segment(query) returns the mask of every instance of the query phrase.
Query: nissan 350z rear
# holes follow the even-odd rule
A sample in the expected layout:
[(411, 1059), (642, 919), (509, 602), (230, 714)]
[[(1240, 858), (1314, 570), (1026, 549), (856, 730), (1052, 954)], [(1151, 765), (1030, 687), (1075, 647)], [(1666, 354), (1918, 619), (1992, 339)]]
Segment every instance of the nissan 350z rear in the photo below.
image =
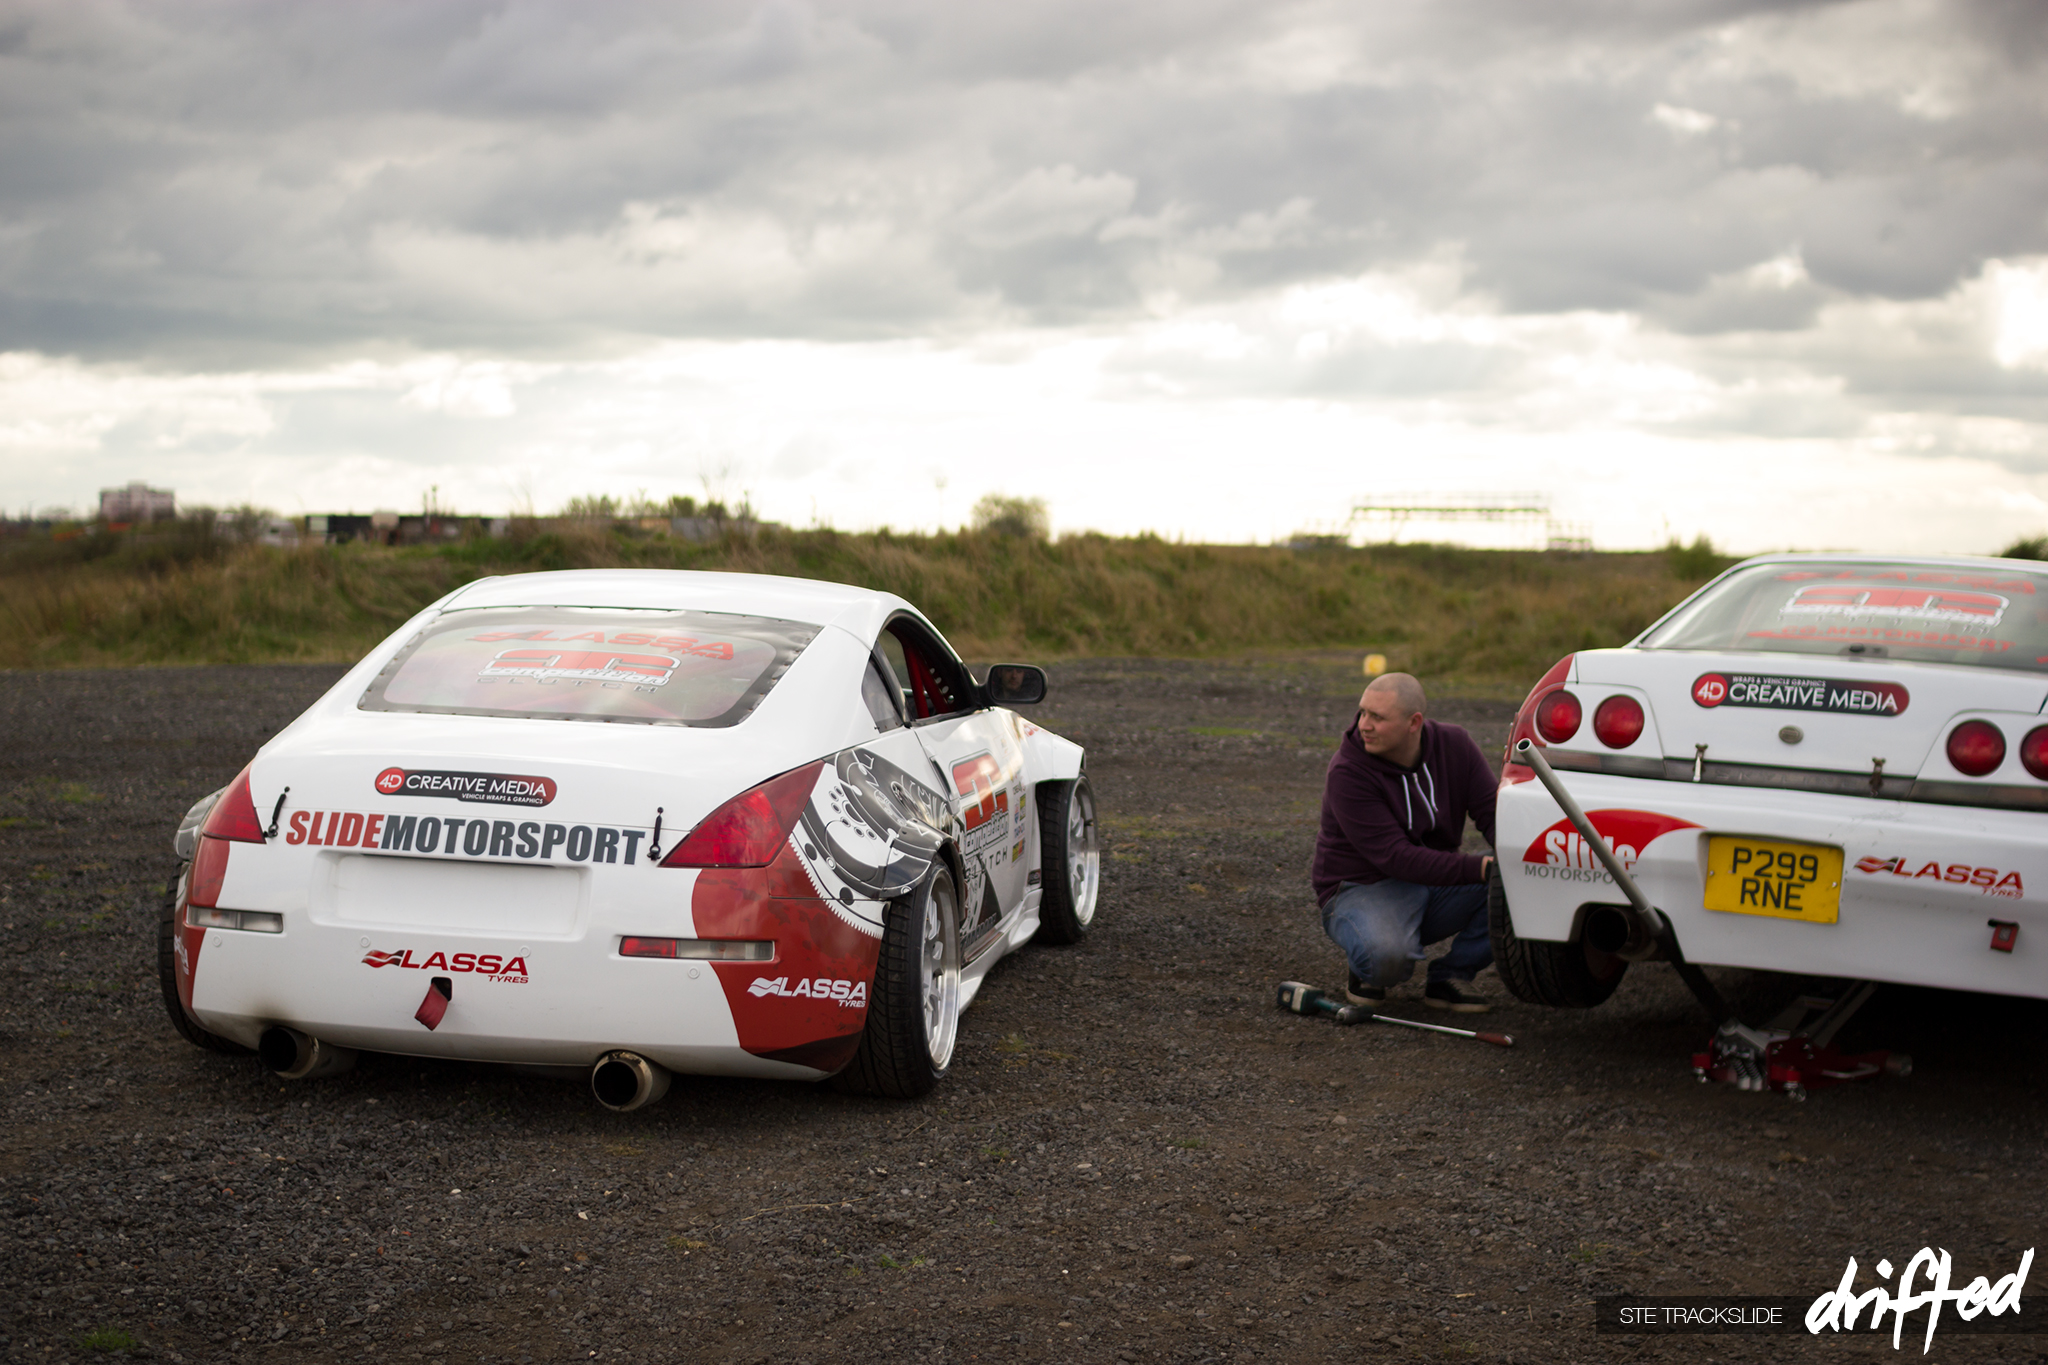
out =
[(949, 1070), (959, 1016), (998, 957), (1035, 937), (1070, 943), (1093, 923), (1099, 875), (1092, 797), (1077, 748), (1007, 709), (1044, 696), (1041, 671), (1003, 664), (978, 683), (932, 626), (901, 599), (859, 589), (760, 576), (595, 570), (486, 580), (455, 592), (407, 624), (261, 751), (228, 787), (196, 804), (177, 836), (184, 865), (159, 927), (167, 1010), (188, 1040), (218, 1050), (252, 1049), (287, 1078), (332, 1073), (364, 1051), (588, 1069), (599, 1100), (625, 1110), (658, 1098), (675, 1072), (819, 1080), (896, 1096), (923, 1093)]

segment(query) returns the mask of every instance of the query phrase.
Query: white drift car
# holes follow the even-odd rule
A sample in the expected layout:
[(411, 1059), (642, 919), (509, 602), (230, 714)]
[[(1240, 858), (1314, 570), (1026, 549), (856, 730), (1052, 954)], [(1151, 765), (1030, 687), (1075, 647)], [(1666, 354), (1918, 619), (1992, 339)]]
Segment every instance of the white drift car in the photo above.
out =
[(2048, 576), (2041, 566), (2013, 561), (1786, 554), (1750, 560), (1723, 574), (1624, 648), (1581, 652), (1559, 662), (1532, 690), (1517, 719), (1499, 795), (1492, 927), (1499, 972), (1518, 997), (1552, 1006), (1589, 1007), (1607, 998), (1625, 967), (1629, 924), (1618, 887), (1529, 767), (1511, 761), (1514, 741), (1531, 739), (1651, 903), (1664, 913), (1688, 962), (2038, 997), (2048, 996), (2048, 920), (2032, 908), (2048, 881)]
[(937, 631), (906, 602), (884, 593), (774, 576), (591, 570), (487, 579), (453, 592), (401, 628), (259, 752), (232, 785), (194, 806), (177, 838), (186, 866), (164, 911), (160, 948), (166, 1005), (178, 1030), (200, 1046), (255, 1049), (280, 1075), (310, 1076), (341, 1068), (360, 1050), (588, 1069), (599, 1100), (625, 1110), (660, 1096), (671, 1072), (821, 1079), (898, 1097), (924, 1093), (948, 1070), (959, 1017), (995, 961), (1027, 940), (1076, 941), (1094, 916), (1100, 874), (1092, 802), (1079, 748), (1000, 707), (1042, 699), (1045, 675), (1026, 665), (999, 665), (978, 685)]

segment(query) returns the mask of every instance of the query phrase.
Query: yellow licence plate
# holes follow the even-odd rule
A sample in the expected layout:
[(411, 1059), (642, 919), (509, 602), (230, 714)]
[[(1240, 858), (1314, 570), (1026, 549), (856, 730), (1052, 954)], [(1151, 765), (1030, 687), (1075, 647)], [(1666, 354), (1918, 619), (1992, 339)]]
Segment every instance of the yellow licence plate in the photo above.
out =
[(1709, 836), (1704, 905), (1709, 910), (1792, 919), (1815, 923), (1837, 923), (1843, 865), (1843, 852), (1835, 847), (1733, 836)]

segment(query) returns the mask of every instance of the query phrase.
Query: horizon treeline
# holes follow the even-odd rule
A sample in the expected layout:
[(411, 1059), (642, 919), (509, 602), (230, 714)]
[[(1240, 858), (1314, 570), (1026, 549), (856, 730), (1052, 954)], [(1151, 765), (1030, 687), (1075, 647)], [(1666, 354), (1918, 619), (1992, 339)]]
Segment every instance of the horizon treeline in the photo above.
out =
[(0, 667), (353, 661), (429, 602), (476, 577), (543, 570), (632, 567), (764, 573), (847, 583), (896, 593), (924, 610), (968, 659), (1122, 656), (1204, 657), (1349, 648), (1387, 653), (1392, 665), (1458, 686), (1515, 690), (1568, 651), (1622, 644), (1731, 562), (1704, 540), (1659, 552), (1556, 554), (1425, 545), (1305, 548), (1187, 544), (1149, 535), (1121, 538), (1086, 533), (1050, 539), (1028, 506), (976, 530), (922, 534), (790, 529), (737, 522), (709, 541), (654, 534), (599, 517), (583, 523), (512, 520), (508, 534), (411, 547), (309, 544), (276, 549), (210, 533), (204, 522), (156, 535), (91, 535), (54, 545), (0, 547)]

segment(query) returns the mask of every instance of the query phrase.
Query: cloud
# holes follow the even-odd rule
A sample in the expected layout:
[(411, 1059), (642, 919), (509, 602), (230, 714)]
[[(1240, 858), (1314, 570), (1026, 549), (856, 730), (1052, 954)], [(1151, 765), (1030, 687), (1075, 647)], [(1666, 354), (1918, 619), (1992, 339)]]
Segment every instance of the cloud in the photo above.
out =
[[(1153, 450), (1185, 412), (1263, 410), (1487, 443), (1629, 433), (1677, 442), (1827, 442), (1900, 460), (1969, 459), (2028, 478), (2042, 466), (2048, 296), (2048, 17), (2026, 0), (1680, 0), (1660, 5), (1482, 0), (1390, 7), (1307, 0), (959, 7), (926, 0), (728, 0), (636, 5), (457, 0), (423, 6), (0, 1), (0, 352), (14, 355), (0, 444), (77, 459), (161, 458), (215, 487), (205, 451), (308, 461), (378, 482), (444, 478), (481, 501), (517, 468), (541, 496), (556, 467), (635, 486), (734, 464), (759, 480), (834, 480), (907, 430), (977, 442), (959, 393), (980, 394), (999, 425), (1030, 405), (1091, 416), (1045, 436)], [(840, 396), (792, 395), (778, 363)], [(967, 500), (964, 482), (919, 506)]]

